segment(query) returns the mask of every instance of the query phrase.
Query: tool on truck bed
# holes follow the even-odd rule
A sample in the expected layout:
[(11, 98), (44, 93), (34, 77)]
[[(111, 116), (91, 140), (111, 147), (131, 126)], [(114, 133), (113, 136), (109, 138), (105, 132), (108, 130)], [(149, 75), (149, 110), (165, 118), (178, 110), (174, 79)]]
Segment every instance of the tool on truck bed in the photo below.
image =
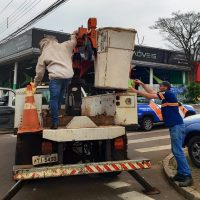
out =
[[(160, 193), (134, 170), (149, 169), (151, 166), (150, 160), (145, 158), (130, 160), (127, 155), (127, 137), (125, 129), (126, 125), (137, 125), (137, 98), (135, 94), (127, 92), (130, 66), (133, 54), (136, 30), (132, 29), (115, 28), (109, 27), (96, 30), (96, 19), (91, 17), (88, 21), (88, 28), (79, 28), (77, 45), (74, 51), (73, 64), (75, 70), (78, 69), (80, 78), (84, 79), (93, 68), (94, 75), (94, 79), (90, 80), (91, 88), (98, 90), (99, 94), (85, 97), (80, 96), (81, 90), (78, 83), (72, 83), (66, 99), (66, 114), (60, 120), (60, 125), (59, 129), (54, 130), (46, 128), (42, 131), (34, 132), (27, 130), (21, 134), (17, 134), (15, 165), (13, 168), (13, 179), (18, 182), (7, 194), (3, 200), (11, 199), (21, 187), (23, 182), (28, 180), (46, 178), (90, 174), (101, 174), (109, 176), (117, 176), (123, 171), (128, 171), (144, 188), (146, 193), (151, 194), (155, 194)], [(25, 115), (23, 116), (24, 98), (24, 94), (16, 94), (16, 102), (18, 109), (18, 116), (29, 117)], [(42, 111), (42, 95), (34, 94), (36, 106), (38, 112)], [(43, 118), (39, 117), (39, 120), (48, 126), (48, 116), (43, 116)], [(77, 90), (79, 93), (79, 97), (75, 97)]]

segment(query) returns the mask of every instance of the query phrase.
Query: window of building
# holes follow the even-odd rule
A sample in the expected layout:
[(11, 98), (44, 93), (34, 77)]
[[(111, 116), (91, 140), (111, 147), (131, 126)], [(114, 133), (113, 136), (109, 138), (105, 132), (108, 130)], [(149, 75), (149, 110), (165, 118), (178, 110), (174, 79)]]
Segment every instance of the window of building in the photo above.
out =
[(183, 82), (183, 78), (182, 71), (171, 70), (161, 69), (155, 69), (153, 70), (154, 78), (154, 82), (152, 83), (157, 84), (158, 82), (158, 80), (164, 81), (168, 81), (172, 84), (182, 84)]
[(132, 70), (131, 77), (133, 79), (138, 79), (145, 83), (145, 84), (149, 84), (150, 79), (148, 78), (150, 77), (149, 72), (149, 68), (145, 67), (136, 67), (138, 66), (134, 67)]

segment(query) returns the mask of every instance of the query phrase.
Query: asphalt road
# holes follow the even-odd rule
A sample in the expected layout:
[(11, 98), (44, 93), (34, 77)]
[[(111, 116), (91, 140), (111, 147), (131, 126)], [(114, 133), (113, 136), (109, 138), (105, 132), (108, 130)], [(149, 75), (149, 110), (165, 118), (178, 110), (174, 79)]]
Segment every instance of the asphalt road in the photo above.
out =
[[(184, 198), (175, 191), (169, 184), (165, 178), (162, 169), (161, 162), (165, 156), (167, 156), (170, 152), (170, 142), (169, 135), (167, 130), (159, 127), (150, 132), (128, 132), (129, 146), (128, 152), (131, 159), (135, 159), (143, 157), (150, 158), (153, 165), (151, 169), (138, 171), (151, 185), (159, 189), (161, 193), (157, 195), (147, 196), (142, 193), (142, 188), (127, 172), (123, 172), (118, 178), (110, 179), (112, 178), (105, 178), (97, 176), (79, 176), (32, 181), (25, 185), (13, 199), (14, 200), (41, 200), (45, 199), (52, 200), (57, 199), (62, 200), (66, 199), (71, 200), (124, 200), (122, 199), (131, 200), (153, 200), (151, 199), (160, 200), (184, 200)], [(12, 180), (12, 167), (14, 159), (15, 145), (16, 137), (11, 134), (0, 135), (0, 189), (0, 198), (11, 188), (14, 183)]]

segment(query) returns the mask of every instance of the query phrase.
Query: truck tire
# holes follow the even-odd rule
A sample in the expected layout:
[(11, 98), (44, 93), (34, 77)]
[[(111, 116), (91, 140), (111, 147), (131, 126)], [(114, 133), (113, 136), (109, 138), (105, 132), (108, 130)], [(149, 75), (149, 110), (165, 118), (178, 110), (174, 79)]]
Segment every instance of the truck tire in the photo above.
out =
[(148, 131), (152, 130), (153, 126), (153, 121), (152, 117), (148, 116), (144, 117), (140, 125), (141, 125), (142, 130), (147, 131)]
[(188, 144), (188, 151), (190, 159), (195, 166), (199, 168), (200, 168), (200, 136), (195, 136), (191, 138)]

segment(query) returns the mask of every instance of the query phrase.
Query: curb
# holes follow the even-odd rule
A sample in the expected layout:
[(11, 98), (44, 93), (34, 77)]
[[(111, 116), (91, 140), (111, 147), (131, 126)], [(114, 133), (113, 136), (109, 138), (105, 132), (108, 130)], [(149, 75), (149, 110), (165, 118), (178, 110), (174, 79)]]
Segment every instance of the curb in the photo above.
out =
[(169, 163), (171, 159), (173, 159), (174, 156), (171, 154), (169, 155), (164, 159), (162, 163), (163, 165), (163, 169), (166, 176), (170, 184), (180, 193), (186, 198), (190, 200), (200, 200), (200, 193), (195, 190), (192, 186), (188, 187), (179, 187), (177, 182), (174, 182), (170, 180), (170, 177), (174, 176), (173, 170), (170, 168)]

